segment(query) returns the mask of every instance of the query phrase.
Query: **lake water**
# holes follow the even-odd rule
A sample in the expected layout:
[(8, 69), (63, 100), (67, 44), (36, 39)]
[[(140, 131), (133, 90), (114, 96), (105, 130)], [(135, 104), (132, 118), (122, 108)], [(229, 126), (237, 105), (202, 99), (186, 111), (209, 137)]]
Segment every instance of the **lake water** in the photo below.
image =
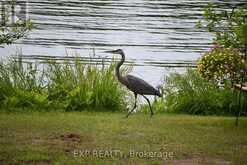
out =
[[(58, 58), (63, 59), (66, 54), (73, 56), (77, 54), (82, 57), (92, 56), (95, 52), (96, 56), (102, 57), (106, 56), (102, 51), (121, 48), (125, 51), (127, 60), (135, 64), (132, 74), (139, 76), (154, 85), (158, 85), (166, 74), (172, 71), (184, 71), (184, 67), (190, 65), (195, 65), (195, 61), (199, 58), (204, 51), (209, 50), (212, 36), (208, 33), (195, 29), (195, 23), (202, 18), (202, 10), (210, 0), (29, 0), (29, 17), (35, 22), (35, 28), (30, 32), (28, 36), (18, 41), (14, 44), (0, 49), (0, 56), (4, 57), (17, 52), (21, 51), (26, 60), (39, 61), (48, 58)], [(247, 4), (246, 0), (211, 0), (219, 5), (219, 8), (230, 8), (235, 5), (240, 4)], [(113, 57), (109, 54), (108, 57)]]

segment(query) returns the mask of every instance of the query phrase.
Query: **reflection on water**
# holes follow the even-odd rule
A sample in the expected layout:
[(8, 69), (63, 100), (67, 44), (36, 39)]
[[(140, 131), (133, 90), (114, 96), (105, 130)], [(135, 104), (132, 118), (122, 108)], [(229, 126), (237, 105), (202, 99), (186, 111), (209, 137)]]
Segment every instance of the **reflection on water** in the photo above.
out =
[[(183, 67), (189, 65), (195, 66), (195, 60), (200, 56), (202, 52), (210, 48), (211, 36), (207, 33), (199, 31), (194, 28), (196, 21), (202, 18), (202, 8), (210, 1), (208, 0), (130, 0), (29, 0), (29, 7), (30, 17), (34, 20), (36, 28), (24, 39), (20, 40), (16, 44), (0, 49), (2, 56), (16, 52), (16, 48), (21, 49), (26, 60), (41, 60), (49, 58), (57, 58), (61, 60), (67, 57), (63, 57), (66, 53), (71, 54), (79, 54), (82, 56), (89, 56), (94, 48), (97, 55), (105, 56), (102, 52), (105, 50), (121, 48), (126, 52), (126, 57), (129, 63), (134, 63), (138, 67), (133, 71), (137, 74), (145, 77), (151, 81), (157, 82), (165, 70), (159, 66), (164, 66)], [(230, 8), (234, 5), (247, 5), (246, 0), (231, 0), (227, 1), (221, 0), (212, 0), (221, 8)], [(84, 62), (88, 59), (84, 57)], [(97, 57), (94, 62), (97, 62)]]

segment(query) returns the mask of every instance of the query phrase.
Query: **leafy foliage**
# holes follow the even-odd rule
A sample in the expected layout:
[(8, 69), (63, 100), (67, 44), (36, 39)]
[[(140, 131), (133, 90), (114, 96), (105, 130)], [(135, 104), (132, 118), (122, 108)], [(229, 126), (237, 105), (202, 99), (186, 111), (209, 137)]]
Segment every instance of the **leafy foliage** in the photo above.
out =
[(210, 32), (216, 33), (215, 34), (214, 43), (223, 47), (228, 48), (241, 48), (243, 51), (247, 45), (247, 9), (242, 7), (234, 8), (230, 11), (231, 10), (221, 10), (217, 9), (217, 6), (216, 6), (211, 3), (209, 3), (207, 7), (204, 10), (204, 15), (203, 13), (204, 19), (206, 21), (200, 21), (197, 23), (197, 27), (200, 28), (204, 27)]
[[(206, 28), (209, 32), (213, 32), (215, 34), (214, 41), (215, 47), (208, 52), (206, 52), (198, 62), (198, 66), (197, 70), (193, 70), (189, 69), (185, 74), (172, 74), (167, 79), (164, 89), (165, 96), (164, 100), (166, 107), (165, 111), (174, 112), (209, 115), (213, 114), (222, 115), (235, 115), (239, 110), (238, 102), (237, 98), (242, 99), (244, 110), (246, 113), (247, 103), (247, 96), (238, 97), (239, 96), (237, 92), (231, 89), (228, 82), (231, 81), (231, 83), (243, 81), (246, 77), (247, 70), (246, 68), (247, 34), (247, 13), (245, 8), (235, 8), (230, 11), (218, 9), (213, 4), (209, 4), (204, 10), (204, 21), (199, 21), (196, 26), (199, 28)], [(223, 89), (218, 86), (218, 82), (221, 82), (226, 79)]]
[(66, 61), (62, 64), (55, 61), (50, 61), (43, 66), (31, 63), (23, 63), (20, 57), (18, 60), (12, 60), (7, 63), (0, 63), (0, 108), (5, 109), (22, 109), (29, 108), (39, 110), (57, 110), (59, 109), (67, 111), (100, 110), (98, 111), (121, 111), (125, 106), (125, 102), (124, 102), (126, 91), (120, 87), (114, 75), (114, 70), (115, 64), (113, 63), (106, 67), (104, 60), (101, 64), (91, 65), (84, 64), (77, 58), (73, 61)]
[[(235, 97), (237, 94), (228, 88), (220, 88), (214, 83), (209, 81), (205, 81), (201, 76), (196, 70), (188, 69), (185, 74), (180, 74), (174, 73), (169, 76), (166, 80), (164, 88), (164, 92), (165, 96), (164, 99), (165, 107), (164, 111), (170, 112), (206, 115), (211, 115), (215, 114), (220, 115), (234, 115), (238, 107), (237, 104), (237, 97)], [(243, 102), (246, 112), (247, 110), (247, 98), (246, 94), (243, 98)]]
[(201, 75), (205, 78), (209, 80), (211, 80), (223, 82), (224, 78), (226, 80), (230, 80), (233, 82), (238, 82), (240, 81), (240, 77), (245, 76), (247, 72), (246, 67), (247, 69), (247, 64), (245, 60), (243, 58), (243, 54), (239, 51), (237, 49), (229, 48), (221, 48), (218, 47), (214, 48), (210, 51), (205, 53), (198, 62), (198, 70)]

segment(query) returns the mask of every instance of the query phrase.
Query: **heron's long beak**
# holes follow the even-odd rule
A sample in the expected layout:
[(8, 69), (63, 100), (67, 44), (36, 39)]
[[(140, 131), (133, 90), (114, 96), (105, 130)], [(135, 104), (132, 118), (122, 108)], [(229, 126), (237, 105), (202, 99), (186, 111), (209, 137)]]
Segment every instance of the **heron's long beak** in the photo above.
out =
[(104, 53), (113, 53), (113, 54), (117, 52), (114, 50), (110, 50), (108, 51), (104, 51)]

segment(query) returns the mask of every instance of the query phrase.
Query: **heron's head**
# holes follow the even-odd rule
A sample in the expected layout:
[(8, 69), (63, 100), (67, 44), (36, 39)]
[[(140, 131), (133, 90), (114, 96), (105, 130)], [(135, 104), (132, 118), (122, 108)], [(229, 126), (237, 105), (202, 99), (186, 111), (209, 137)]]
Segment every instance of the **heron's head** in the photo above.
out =
[(105, 53), (107, 53), (118, 54), (123, 55), (124, 53), (122, 49), (119, 49), (115, 50), (105, 51)]

